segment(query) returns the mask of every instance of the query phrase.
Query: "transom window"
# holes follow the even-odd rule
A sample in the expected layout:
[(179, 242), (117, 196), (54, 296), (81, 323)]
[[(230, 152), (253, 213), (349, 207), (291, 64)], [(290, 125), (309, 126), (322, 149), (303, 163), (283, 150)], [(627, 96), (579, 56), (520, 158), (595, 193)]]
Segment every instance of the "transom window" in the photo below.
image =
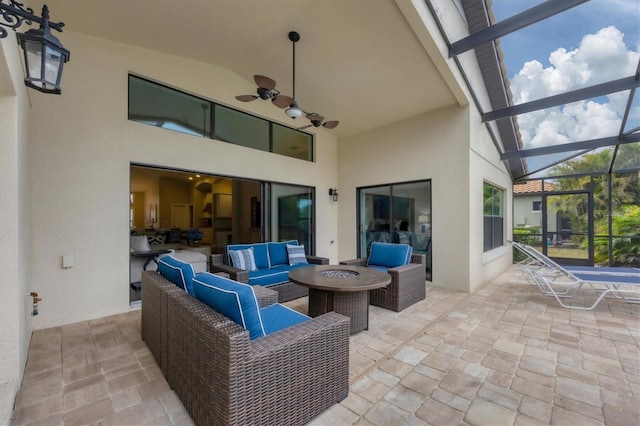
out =
[(133, 75), (129, 75), (128, 118), (133, 121), (153, 126), (188, 134), (197, 137), (208, 138), (308, 161), (313, 161), (313, 135), (231, 108), (207, 100)]

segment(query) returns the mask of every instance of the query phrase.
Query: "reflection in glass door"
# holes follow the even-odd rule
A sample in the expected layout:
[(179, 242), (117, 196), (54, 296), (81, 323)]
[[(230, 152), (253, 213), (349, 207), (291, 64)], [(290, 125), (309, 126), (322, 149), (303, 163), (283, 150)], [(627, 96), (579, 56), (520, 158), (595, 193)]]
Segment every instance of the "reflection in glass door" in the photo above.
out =
[(593, 221), (591, 204), (593, 199), (588, 191), (582, 192), (560, 193), (549, 193), (543, 196), (543, 204), (545, 208), (543, 219), (543, 240), (547, 243), (543, 245), (543, 253), (563, 265), (593, 265), (593, 241), (592, 237)]
[(369, 251), (372, 242), (380, 242), (391, 243), (391, 232), (390, 225), (391, 221), (390, 214), (390, 186), (379, 186), (381, 187), (369, 188), (360, 190), (360, 234), (359, 249), (361, 257), (366, 257)]
[(294, 239), (298, 240), (299, 244), (304, 245), (306, 254), (313, 255), (315, 243), (313, 239), (313, 222), (312, 220), (314, 212), (313, 199), (313, 189), (309, 187), (279, 184), (272, 183), (270, 186), (271, 190), (271, 208), (270, 212), (271, 218), (270, 241), (286, 241)]
[(372, 242), (381, 242), (412, 245), (414, 253), (425, 254), (427, 259), (427, 280), (431, 277), (431, 181), (426, 181), (415, 182), (363, 188), (358, 190), (359, 203), (358, 222), (359, 235), (358, 242), (358, 256), (367, 257)]

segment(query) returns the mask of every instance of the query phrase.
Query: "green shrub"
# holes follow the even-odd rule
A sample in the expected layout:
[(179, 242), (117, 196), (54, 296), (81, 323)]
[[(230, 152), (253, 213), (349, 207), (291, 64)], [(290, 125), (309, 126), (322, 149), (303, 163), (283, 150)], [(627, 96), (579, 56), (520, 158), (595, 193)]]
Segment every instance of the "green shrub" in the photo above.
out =
[[(614, 237), (612, 240), (613, 247), (612, 252), (613, 258), (611, 264), (615, 266), (637, 267), (640, 266), (640, 206), (630, 205), (626, 205), (614, 213), (612, 219), (612, 233)], [(596, 264), (608, 264), (608, 241), (605, 239), (596, 239), (594, 246), (594, 260)], [(597, 221), (596, 226), (596, 234), (607, 235), (607, 216)]]
[[(513, 241), (518, 242), (529, 245), (536, 245), (538, 242), (540, 237), (534, 234), (539, 234), (540, 230), (539, 227), (529, 227), (525, 228), (513, 228)], [(528, 257), (522, 253), (517, 249), (513, 249), (513, 262), (518, 263), (526, 259)]]

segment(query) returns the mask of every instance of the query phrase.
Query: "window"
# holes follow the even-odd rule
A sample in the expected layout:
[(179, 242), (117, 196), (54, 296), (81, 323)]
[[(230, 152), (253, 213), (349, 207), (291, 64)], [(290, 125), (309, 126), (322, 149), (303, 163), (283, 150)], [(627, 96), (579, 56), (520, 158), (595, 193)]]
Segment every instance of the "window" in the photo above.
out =
[(264, 151), (269, 151), (269, 122), (265, 120), (243, 113), (239, 111), (218, 105), (215, 105), (215, 139)]
[(272, 128), (273, 141), (272, 152), (283, 155), (285, 155), (309, 161), (313, 161), (313, 153), (311, 149), (313, 145), (312, 136), (281, 125), (273, 123)]
[(483, 188), (484, 222), (484, 252), (488, 251), (503, 245), (503, 226), (504, 196), (504, 190), (485, 182)]
[(128, 118), (133, 121), (205, 138), (210, 138), (246, 147), (313, 162), (313, 135), (269, 121), (241, 111), (226, 107), (196, 96), (131, 75), (129, 76)]
[(202, 137), (208, 137), (210, 130), (210, 106), (208, 101), (137, 77), (129, 76), (129, 94), (128, 117), (131, 120), (154, 126)]
[(541, 201), (533, 201), (532, 204), (532, 212), (541, 212)]

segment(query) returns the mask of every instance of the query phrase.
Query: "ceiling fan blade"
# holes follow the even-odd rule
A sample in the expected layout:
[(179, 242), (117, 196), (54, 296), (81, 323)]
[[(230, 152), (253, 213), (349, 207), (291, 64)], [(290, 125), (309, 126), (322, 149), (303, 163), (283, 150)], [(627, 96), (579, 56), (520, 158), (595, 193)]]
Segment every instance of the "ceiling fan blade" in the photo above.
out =
[(324, 117), (316, 113), (311, 113), (304, 116), (308, 119), (314, 121), (318, 121), (322, 122), (324, 119)]
[(293, 98), (285, 95), (277, 95), (272, 98), (272, 100), (273, 104), (282, 109), (289, 107), (292, 102), (293, 102)]
[(339, 122), (340, 121), (328, 121), (323, 124), (323, 128), (324, 127), (328, 129), (332, 129), (338, 126)]
[(260, 75), (254, 75), (254, 79), (258, 87), (260, 87), (264, 88), (268, 90), (272, 90), (276, 87), (276, 82), (272, 79), (268, 77)]
[(241, 96), (236, 96), (235, 98), (240, 101), (247, 102), (252, 101), (258, 98), (257, 96), (253, 95), (239, 95)]
[(313, 126), (311, 125), (305, 125), (307, 126), (298, 127), (297, 130), (302, 130)]

